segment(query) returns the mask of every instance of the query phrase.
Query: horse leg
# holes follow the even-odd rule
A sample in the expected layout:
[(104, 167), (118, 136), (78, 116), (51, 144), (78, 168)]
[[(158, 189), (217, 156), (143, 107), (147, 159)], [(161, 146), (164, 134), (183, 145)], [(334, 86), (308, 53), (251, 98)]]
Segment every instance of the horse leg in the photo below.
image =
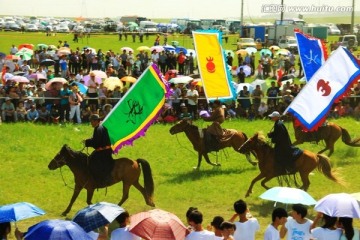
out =
[(303, 183), (303, 184), (300, 188), (300, 189), (304, 189), (302, 190), (307, 191), (310, 185), (309, 174), (308, 172), (299, 172), (300, 174), (301, 179)]
[(319, 150), (318, 154), (322, 154), (324, 152), (328, 150), (330, 150), (328, 157), (329, 156), (333, 153), (333, 148), (332, 150), (330, 149), (329, 148), (327, 144), (326, 143), (326, 147), (320, 151)]
[(137, 181), (132, 185), (141, 192), (145, 200), (146, 204), (152, 207), (155, 207), (155, 205), (152, 199), (147, 195), (144, 187), (140, 185), (141, 184)]
[(205, 153), (203, 154), (205, 159), (207, 163), (213, 166), (221, 166), (221, 164), (217, 163), (213, 163), (211, 162), (207, 153)]
[(80, 186), (75, 185), (75, 186), (72, 197), (68, 206), (64, 212), (63, 211), (62, 216), (66, 216), (70, 211), (72, 207), (73, 204), (77, 198), (82, 189), (82, 187)]
[(122, 198), (118, 204), (120, 206), (128, 199), (129, 195), (129, 190), (132, 184), (130, 184), (124, 181), (123, 184), (123, 194)]
[(246, 158), (249, 163), (253, 166), (256, 166), (257, 164), (257, 162), (256, 161), (252, 161), (251, 156), (250, 158), (250, 153), (248, 152), (249, 153), (245, 153)]
[(259, 172), (261, 173), (253, 179), (249, 187), (249, 189), (248, 189), (246, 194), (245, 197), (249, 197), (252, 192), (252, 189), (255, 183), (261, 179), (265, 177), (264, 176), (263, 173)]
[(200, 168), (202, 158), (202, 154), (199, 150), (198, 155), (198, 163), (196, 167), (193, 167), (194, 170), (199, 170)]
[(267, 190), (270, 188), (268, 187), (264, 184), (273, 178), (273, 177), (266, 176), (265, 179), (264, 178), (261, 182), (261, 185)]
[(87, 189), (87, 204), (90, 205), (92, 204), (92, 200), (94, 191), (96, 189), (92, 188), (91, 189)]

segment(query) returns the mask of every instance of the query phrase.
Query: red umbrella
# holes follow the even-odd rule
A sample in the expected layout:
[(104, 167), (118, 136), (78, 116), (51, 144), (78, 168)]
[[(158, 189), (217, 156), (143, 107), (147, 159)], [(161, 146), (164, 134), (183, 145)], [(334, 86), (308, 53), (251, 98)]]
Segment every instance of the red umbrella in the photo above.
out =
[(33, 50), (34, 46), (33, 44), (29, 44), (25, 43), (26, 44), (22, 44), (18, 46), (19, 51), (21, 48), (27, 48)]
[(4, 58), (7, 60), (19, 60), (22, 59), (18, 56), (12, 55), (8, 55)]
[(165, 239), (174, 240), (183, 240), (188, 233), (188, 231), (185, 226), (177, 216), (169, 212), (164, 211), (159, 209), (156, 209), (145, 212), (142, 212), (131, 216), (130, 232), (147, 240), (167, 240)]

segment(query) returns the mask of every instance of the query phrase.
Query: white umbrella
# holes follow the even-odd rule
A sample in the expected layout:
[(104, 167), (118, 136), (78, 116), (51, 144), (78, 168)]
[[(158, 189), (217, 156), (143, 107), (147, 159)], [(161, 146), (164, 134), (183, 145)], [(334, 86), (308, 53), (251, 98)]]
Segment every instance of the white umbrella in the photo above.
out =
[(236, 71), (236, 73), (239, 73), (241, 68), (243, 69), (243, 71), (247, 77), (248, 76), (251, 75), (251, 67), (246, 65), (241, 65), (243, 66), (238, 67)]
[(192, 53), (192, 55), (195, 59), (196, 55), (196, 51), (193, 49), (187, 49), (187, 51), (186, 56), (190, 56), (190, 53)]
[(343, 217), (356, 218), (360, 218), (360, 209), (359, 205), (357, 201), (351, 194), (343, 193), (338, 193), (336, 194), (330, 194), (319, 200), (315, 206), (315, 210), (319, 212), (321, 212), (329, 216), (334, 217)]
[(266, 80), (257, 79), (255, 80), (254, 81), (250, 83), (254, 90), (256, 87), (256, 85), (260, 85), (261, 90), (262, 90), (265, 94), (268, 88), (268, 85), (266, 84)]
[(163, 46), (158, 46), (160, 45), (156, 46), (152, 46), (150, 49), (151, 52), (155, 50), (155, 51), (159, 53), (160, 52), (164, 51), (165, 50)]
[(283, 187), (274, 187), (262, 193), (259, 197), (263, 199), (277, 202), (281, 202), (287, 204), (295, 204), (314, 205), (316, 204), (316, 200), (314, 198), (304, 191), (300, 189), (295, 188)]
[(256, 53), (257, 51), (257, 49), (253, 47), (248, 47), (245, 49), (249, 54), (250, 56), (252, 53)]
[(238, 85), (237, 83), (236, 92), (239, 93), (242, 89), (243, 91), (243, 87), (245, 86), (247, 87), (249, 92), (252, 92), (254, 88), (250, 85), (252, 84), (246, 83), (239, 83)]
[(193, 81), (193, 78), (189, 76), (178, 75), (177, 77), (171, 79), (169, 82), (176, 84), (182, 83), (185, 84), (189, 83), (192, 79)]
[(131, 48), (129, 47), (123, 47), (122, 46), (121, 51), (124, 51), (125, 50), (128, 54), (130, 51), (133, 52), (135, 51)]

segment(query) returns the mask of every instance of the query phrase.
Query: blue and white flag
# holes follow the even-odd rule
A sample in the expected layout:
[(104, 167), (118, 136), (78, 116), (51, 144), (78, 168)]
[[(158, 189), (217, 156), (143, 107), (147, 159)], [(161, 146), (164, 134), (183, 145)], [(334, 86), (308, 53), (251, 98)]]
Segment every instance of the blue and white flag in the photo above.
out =
[(321, 41), (322, 40), (309, 36), (308, 36), (298, 30), (295, 30), (295, 36), (297, 40), (298, 48), (299, 55), (303, 69), (306, 80), (309, 81), (316, 71), (323, 65), (327, 58), (326, 48)]
[(319, 69), (312, 77), (288, 107), (283, 114), (287, 112), (291, 113), (301, 124), (305, 128), (310, 131), (317, 129), (325, 120), (326, 115), (331, 108), (333, 103), (341, 99), (346, 92), (352, 85), (356, 81), (360, 78), (360, 67), (355, 57), (346, 49), (340, 46)]

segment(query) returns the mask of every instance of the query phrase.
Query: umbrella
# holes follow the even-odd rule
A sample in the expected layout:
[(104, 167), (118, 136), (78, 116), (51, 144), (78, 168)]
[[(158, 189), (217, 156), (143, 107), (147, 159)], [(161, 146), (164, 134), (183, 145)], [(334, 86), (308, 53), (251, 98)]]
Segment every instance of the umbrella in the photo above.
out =
[(99, 70), (95, 70), (91, 72), (94, 73), (96, 77), (105, 78), (107, 78), (107, 74), (103, 71)]
[(192, 85), (199, 86), (203, 86), (202, 79), (200, 78), (196, 78), (198, 79), (193, 79), (191, 83)]
[(236, 53), (238, 56), (239, 54), (242, 55), (244, 57), (249, 53), (244, 49), (239, 49), (241, 50), (237, 50)]
[(189, 76), (179, 75), (177, 77), (173, 78), (170, 80), (168, 81), (171, 83), (177, 84), (181, 83), (186, 84), (190, 82), (192, 79), (193, 81), (193, 78)]
[(115, 218), (125, 211), (123, 208), (115, 204), (104, 202), (100, 202), (89, 206), (78, 211), (73, 219), (73, 221), (79, 225), (87, 232), (88, 232), (112, 222)]
[(9, 67), (10, 72), (13, 72), (15, 69), (15, 63), (12, 61), (6, 60), (5, 63), (6, 66)]
[(163, 47), (165, 51), (175, 51), (176, 49), (174, 46), (170, 45), (164, 45)]
[(49, 46), (46, 44), (45, 44), (39, 43), (41, 44), (37, 44), (36, 48), (39, 49), (45, 49), (43, 48), (47, 49)]
[(122, 46), (121, 51), (125, 51), (124, 50), (128, 53), (130, 52), (134, 52), (132, 48), (128, 47), (123, 47)]
[(119, 86), (121, 89), (123, 86), (123, 84), (118, 77), (110, 77), (104, 80), (104, 86), (108, 89), (112, 91), (114, 90), (116, 86)]
[(177, 216), (169, 212), (164, 211), (159, 209), (154, 209), (149, 211), (136, 214), (131, 217), (131, 223), (129, 229), (130, 232), (145, 239), (160, 240), (166, 239), (183, 240), (188, 232), (187, 228), (185, 226)]
[(12, 76), (14, 77), (10, 78), (10, 80), (20, 83), (28, 83), (30, 82), (29, 79), (25, 78), (27, 77), (19, 76)]
[(196, 55), (196, 51), (193, 49), (187, 49), (187, 51), (186, 56), (190, 56), (190, 53), (192, 53), (192, 55), (195, 59)]
[(70, 48), (66, 47), (62, 47), (58, 49), (58, 53), (56, 53), (60, 56), (61, 55), (67, 55), (71, 54), (71, 52)]
[(315, 210), (319, 212), (321, 212), (329, 216), (334, 217), (343, 217), (356, 218), (360, 218), (360, 210), (359, 205), (357, 201), (352, 195), (345, 193), (339, 193), (335, 194), (330, 194), (326, 196), (319, 200), (315, 206)]
[(32, 204), (27, 202), (21, 202), (17, 203), (0, 206), (0, 223), (5, 222), (11, 222), (29, 218), (37, 216), (44, 215), (45, 213), (43, 210)]
[(39, 73), (33, 73), (27, 77), (29, 78), (27, 79), (37, 79), (35, 80), (43, 79), (47, 79), (43, 74)]
[(237, 84), (236, 88), (236, 92), (239, 93), (242, 89), (243, 91), (243, 87), (246, 86), (247, 86), (248, 91), (251, 92), (252, 92), (254, 88), (252, 87), (250, 83), (241, 83)]
[(77, 85), (80, 92), (84, 94), (86, 94), (86, 93), (88, 89), (88, 87), (83, 84), (78, 82), (76, 82), (72, 83)]
[(25, 43), (26, 44), (20, 44), (18, 47), (19, 50), (23, 48), (33, 49), (34, 47), (34, 45), (33, 44), (29, 44)]
[(273, 45), (268, 48), (271, 50), (275, 50), (276, 51), (280, 49), (280, 47), (275, 45)]
[(47, 47), (53, 50), (58, 50), (57, 46), (53, 45), (50, 45)]
[(234, 57), (235, 54), (234, 53), (232, 50), (225, 50), (225, 55), (228, 56), (229, 52), (231, 56)]
[(246, 53), (253, 54), (251, 53), (256, 53), (257, 51), (258, 50), (254, 47), (247, 47), (245, 50), (248, 52)]
[(41, 61), (40, 65), (49, 66), (51, 66), (55, 64), (55, 61), (51, 59), (46, 59), (42, 61)]
[(20, 71), (16, 71), (12, 73), (15, 75), (18, 76), (22, 76), (26, 73), (21, 71)]
[(270, 49), (262, 49), (260, 52), (260, 56), (263, 55), (264, 55), (264, 56), (268, 54), (270, 56), (272, 56), (272, 53)]
[[(265, 80), (259, 79), (255, 79), (254, 81), (249, 84), (255, 89), (257, 84), (258, 85), (259, 85), (261, 89), (263, 92), (267, 92), (268, 86), (267, 81)], [(271, 83), (270, 84), (271, 86)]]
[(296, 204), (298, 203), (306, 205), (314, 205), (316, 204), (316, 200), (314, 198), (304, 191), (300, 189), (295, 188), (283, 187), (274, 187), (262, 193), (259, 197), (263, 199), (288, 204)]
[(278, 54), (285, 55), (289, 55), (290, 51), (289, 53), (289, 50), (285, 49), (280, 49), (276, 51), (276, 55), (280, 55)]
[(49, 90), (51, 89), (51, 85), (55, 83), (57, 83), (63, 85), (65, 83), (67, 83), (67, 80), (63, 78), (57, 77), (58, 78), (54, 78), (50, 80), (50, 81), (45, 84), (45, 87), (48, 91)]
[(15, 55), (18, 55), (16, 54), (21, 55), (23, 53), (30, 53), (31, 55), (35, 52), (31, 49), (27, 48), (23, 47), (25, 48), (21, 48)]
[(31, 49), (23, 48), (19, 50), (15, 55), (15, 56), (19, 56), (20, 57), (24, 60), (30, 60), (32, 58), (33, 52)]
[(19, 56), (13, 55), (7, 55), (5, 58), (5, 60), (20, 60), (21, 58)]
[(141, 46), (136, 49), (139, 51), (150, 51), (150, 48), (146, 46)]
[(126, 76), (122, 78), (121, 77), (121, 81), (133, 83), (136, 81), (136, 78), (130, 76)]
[[(88, 83), (90, 79), (90, 75), (87, 75), (83, 77), (84, 85), (86, 86), (90, 85)], [(102, 82), (102, 81), (101, 77), (97, 76), (95, 76), (95, 82), (99, 84), (103, 83)]]
[(24, 237), (27, 240), (61, 240), (91, 240), (92, 238), (77, 224), (71, 221), (59, 220), (45, 220), (29, 228), (27, 232)]
[(85, 47), (84, 50), (90, 50), (90, 52), (92, 52), (94, 54), (98, 53), (96, 51), (96, 49), (89, 47)]
[(238, 67), (236, 71), (236, 73), (239, 73), (241, 68), (242, 70), (243, 68), (243, 71), (247, 77), (248, 76), (251, 75), (251, 67), (250, 67), (247, 65), (243, 65), (239, 67)]
[(162, 46), (153, 46), (150, 48), (151, 52), (155, 50), (155, 51), (159, 53), (160, 52), (164, 51), (164, 47)]
[(182, 53), (187, 54), (187, 49), (184, 47), (179, 46), (175, 48), (175, 52), (177, 53), (184, 52)]
[(2, 58), (6, 57), (6, 54), (2, 52), (0, 52), (0, 57)]

